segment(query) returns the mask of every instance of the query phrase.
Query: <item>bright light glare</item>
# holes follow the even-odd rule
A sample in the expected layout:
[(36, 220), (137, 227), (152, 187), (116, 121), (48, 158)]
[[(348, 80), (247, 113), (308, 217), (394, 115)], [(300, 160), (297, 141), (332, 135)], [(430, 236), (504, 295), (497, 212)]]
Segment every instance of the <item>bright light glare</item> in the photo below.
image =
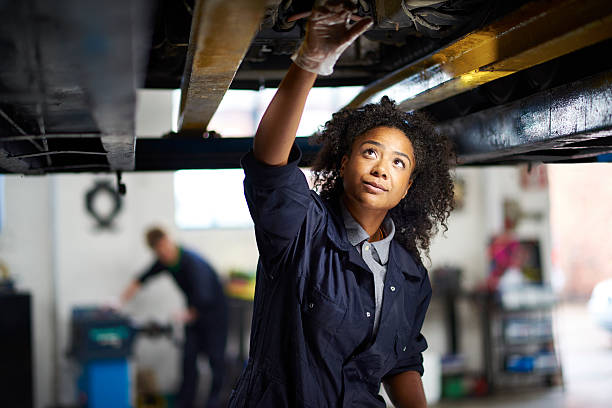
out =
[(452, 75), (444, 71), (437, 69), (438, 70), (430, 69), (427, 76), (420, 73), (407, 78), (388, 88), (380, 92), (376, 93), (367, 100), (368, 103), (378, 103), (383, 96), (387, 96), (399, 104), (407, 100), (411, 99), (424, 92), (432, 89), (452, 79)]
[[(213, 117), (208, 125), (208, 129), (216, 131), (224, 137), (250, 137), (254, 135), (259, 122), (277, 89), (267, 88), (260, 91), (242, 90), (228, 90)], [(362, 87), (358, 86), (351, 87), (317, 88), (312, 89), (307, 100), (304, 112), (297, 132), (297, 136), (309, 136), (315, 132), (330, 119), (332, 114), (346, 105), (361, 91)]]
[(171, 130), (174, 132), (178, 132), (178, 121), (180, 105), (181, 95), (181, 89), (177, 89), (172, 92), (172, 125)]
[(243, 188), (244, 173), (242, 169), (224, 169), (222, 170), (185, 170), (177, 171), (174, 176), (175, 210), (175, 220), (178, 227), (184, 229), (246, 228), (253, 226), (244, 195)]

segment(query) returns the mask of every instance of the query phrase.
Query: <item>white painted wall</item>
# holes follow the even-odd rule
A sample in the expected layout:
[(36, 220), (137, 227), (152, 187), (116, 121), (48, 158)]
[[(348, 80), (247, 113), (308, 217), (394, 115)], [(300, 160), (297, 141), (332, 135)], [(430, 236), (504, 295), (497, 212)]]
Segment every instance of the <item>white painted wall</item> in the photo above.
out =
[(458, 168), (456, 172), (456, 177), (465, 180), (465, 187), (466, 191), (464, 207), (451, 213), (448, 223), (448, 231), (444, 233), (440, 232), (433, 240), (430, 252), (431, 266), (428, 265), (430, 271), (438, 267), (449, 265), (460, 267), (463, 272), (463, 288), (472, 289), (481, 278), (486, 275), (487, 266), (486, 259), (483, 255), (483, 249), (486, 244), (487, 237), (483, 227), (485, 223), (484, 216), (485, 206), (484, 199), (484, 182), (482, 169), (472, 168)]
[[(50, 202), (50, 178), (34, 177), (5, 176), (4, 180), (5, 188), (3, 224), (0, 234), (0, 259), (9, 269), (16, 282), (18, 289), (32, 293), (32, 307), (34, 375), (35, 404), (38, 408), (49, 403), (53, 397), (53, 372), (54, 322), (52, 230), (49, 222), (52, 218)], [(10, 311), (0, 311), (0, 313), (10, 313)]]
[(135, 121), (136, 133), (139, 137), (160, 137), (173, 129), (173, 124), (177, 123), (178, 113), (178, 103), (176, 103), (180, 98), (180, 90), (172, 90), (141, 89), (137, 93), (137, 105)]

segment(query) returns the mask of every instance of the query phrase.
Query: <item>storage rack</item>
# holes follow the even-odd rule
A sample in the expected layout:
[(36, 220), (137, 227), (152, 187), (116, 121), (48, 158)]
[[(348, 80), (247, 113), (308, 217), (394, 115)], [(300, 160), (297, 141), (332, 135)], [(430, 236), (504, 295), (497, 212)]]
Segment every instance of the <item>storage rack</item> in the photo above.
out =
[(484, 357), (486, 378), (490, 391), (497, 391), (519, 387), (549, 387), (562, 384), (562, 371), (560, 359), (556, 349), (553, 331), (553, 314), (554, 304), (542, 304), (535, 306), (525, 306), (510, 309), (503, 306), (496, 295), (492, 293), (487, 293), (484, 300), (485, 304), (482, 310)]

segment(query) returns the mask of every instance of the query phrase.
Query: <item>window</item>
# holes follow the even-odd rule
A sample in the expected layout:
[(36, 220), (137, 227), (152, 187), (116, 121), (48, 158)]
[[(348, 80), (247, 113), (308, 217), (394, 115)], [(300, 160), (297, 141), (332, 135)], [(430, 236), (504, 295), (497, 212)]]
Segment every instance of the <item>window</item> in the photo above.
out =
[[(217, 111), (208, 125), (208, 129), (217, 131), (224, 137), (248, 137), (254, 135), (259, 122), (277, 89), (268, 88), (260, 91), (242, 90), (229, 90), (225, 95)], [(356, 86), (346, 87), (329, 88), (319, 87), (311, 89), (297, 133), (298, 136), (308, 136), (313, 133), (328, 120), (331, 119), (331, 115), (347, 104), (361, 91), (362, 87)]]
[(175, 221), (178, 227), (184, 229), (248, 228), (253, 226), (244, 195), (243, 187), (244, 173), (242, 169), (223, 169), (221, 170), (185, 170), (177, 171), (174, 176), (175, 208)]
[[(177, 226), (182, 229), (211, 229), (232, 228), (237, 229), (252, 228), (253, 224), (244, 195), (243, 182), (245, 172), (241, 169), (223, 169), (221, 170), (185, 170), (177, 171), (174, 176), (175, 208), (175, 221)], [(310, 188), (312, 188), (313, 176), (309, 169), (302, 168)]]

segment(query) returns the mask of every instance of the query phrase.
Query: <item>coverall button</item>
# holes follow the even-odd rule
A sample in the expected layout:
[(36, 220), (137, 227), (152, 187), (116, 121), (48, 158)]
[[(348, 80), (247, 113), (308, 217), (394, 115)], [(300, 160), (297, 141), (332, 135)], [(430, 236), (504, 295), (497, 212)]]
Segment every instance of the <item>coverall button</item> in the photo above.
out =
[(368, 319), (371, 315), (371, 313), (370, 312), (366, 312), (366, 317), (368, 317)]
[(391, 286), (390, 289), (393, 293), (396, 289), (395, 286)]
[(314, 308), (314, 303), (309, 303), (308, 306), (311, 310), (312, 309)]

